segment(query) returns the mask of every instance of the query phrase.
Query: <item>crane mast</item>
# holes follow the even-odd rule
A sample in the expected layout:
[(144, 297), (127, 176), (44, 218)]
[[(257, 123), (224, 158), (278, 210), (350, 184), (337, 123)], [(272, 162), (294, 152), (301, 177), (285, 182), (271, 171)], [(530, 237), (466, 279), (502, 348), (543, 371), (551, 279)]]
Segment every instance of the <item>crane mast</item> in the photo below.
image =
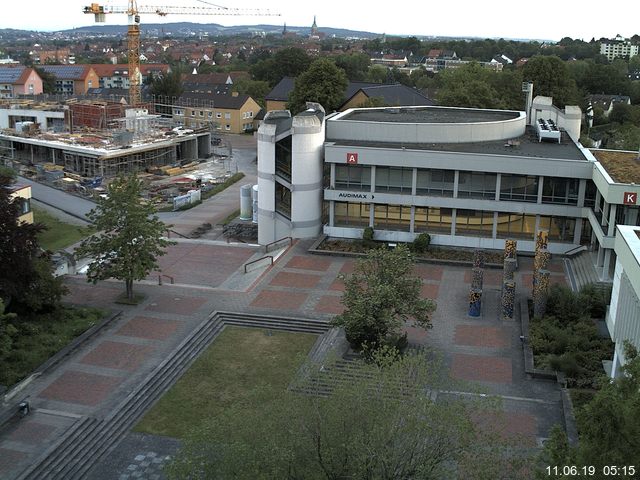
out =
[(205, 15), (234, 15), (279, 16), (280, 14), (267, 11), (234, 9), (220, 6), (208, 7), (142, 6), (138, 9), (137, 0), (128, 0), (128, 7), (116, 6), (104, 6), (94, 2), (90, 6), (84, 7), (84, 14), (93, 14), (96, 22), (105, 22), (105, 14), (126, 13), (128, 17), (127, 42), (128, 48), (128, 63), (129, 93), (130, 105), (135, 106), (141, 104), (141, 86), (140, 53), (140, 13), (149, 13), (164, 16), (168, 14)]

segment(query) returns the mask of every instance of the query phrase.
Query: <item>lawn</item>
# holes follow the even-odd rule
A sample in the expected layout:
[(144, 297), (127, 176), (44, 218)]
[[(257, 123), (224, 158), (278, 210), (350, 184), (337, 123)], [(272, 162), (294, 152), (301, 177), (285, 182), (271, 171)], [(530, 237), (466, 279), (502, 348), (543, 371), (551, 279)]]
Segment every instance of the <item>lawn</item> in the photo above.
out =
[(272, 401), (278, 392), (286, 388), (298, 368), (317, 339), (317, 335), (273, 331), (268, 336), (266, 330), (236, 327), (227, 327), (181, 378), (144, 417), (136, 427), (136, 431), (184, 439), (190, 429), (201, 424), (204, 419), (214, 417), (230, 405), (243, 405), (249, 414), (262, 409), (266, 402)]
[(34, 215), (35, 222), (43, 224), (48, 228), (37, 236), (42, 248), (47, 250), (56, 251), (65, 248), (74, 244), (88, 236), (93, 232), (90, 227), (86, 227), (65, 223), (56, 218), (44, 209), (32, 207)]
[(49, 312), (30, 317), (19, 317), (15, 322), (16, 331), (11, 337), (11, 345), (5, 353), (0, 350), (0, 384), (9, 387), (26, 377), (35, 369), (53, 355), (68, 344), (76, 337), (101, 320), (104, 314), (101, 310), (90, 308), (59, 307)]

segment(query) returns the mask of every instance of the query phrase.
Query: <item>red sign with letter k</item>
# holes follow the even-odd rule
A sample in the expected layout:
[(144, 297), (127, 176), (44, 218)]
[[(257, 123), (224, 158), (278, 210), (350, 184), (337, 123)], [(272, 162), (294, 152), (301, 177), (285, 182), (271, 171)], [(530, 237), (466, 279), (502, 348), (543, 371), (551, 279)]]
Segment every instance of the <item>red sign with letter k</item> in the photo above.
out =
[(624, 195), (623, 204), (628, 205), (636, 205), (637, 201), (637, 192), (625, 192)]

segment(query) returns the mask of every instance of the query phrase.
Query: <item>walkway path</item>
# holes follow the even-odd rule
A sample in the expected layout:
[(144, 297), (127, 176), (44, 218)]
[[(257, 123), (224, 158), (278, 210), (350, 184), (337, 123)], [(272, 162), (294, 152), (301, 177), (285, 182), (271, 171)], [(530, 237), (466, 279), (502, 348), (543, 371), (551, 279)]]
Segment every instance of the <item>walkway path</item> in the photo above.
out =
[[(242, 275), (243, 263), (262, 254), (259, 248), (245, 245), (218, 245), (210, 243), (181, 243), (170, 248), (168, 255), (161, 260), (164, 273), (171, 270), (182, 286), (153, 284), (153, 277), (134, 288), (147, 296), (138, 306), (122, 306), (112, 303), (122, 290), (122, 284), (109, 281), (90, 286), (83, 277), (70, 277), (67, 282), (71, 291), (67, 298), (70, 303), (122, 309), (122, 315), (95, 337), (76, 351), (54, 369), (31, 382), (20, 395), (31, 395), (33, 414), (6, 427), (0, 434), (0, 478), (13, 479), (64, 432), (87, 416), (103, 420), (181, 342), (214, 311), (224, 311), (328, 319), (343, 310), (339, 300), (345, 287), (337, 275), (352, 272), (354, 263), (352, 259), (311, 255), (306, 251), (311, 241), (299, 241), (253, 282), (230, 281)], [(434, 328), (427, 332), (407, 327), (411, 343), (429, 345), (442, 352), (445, 364), (455, 378), (480, 382), (488, 392), (502, 396), (507, 417), (506, 434), (524, 434), (532, 444), (547, 436), (551, 425), (562, 421), (559, 392), (555, 384), (528, 380), (524, 376), (517, 324), (497, 320), (499, 272), (487, 271), (485, 282), (485, 300), (482, 318), (472, 319), (466, 315), (470, 268), (421, 265), (416, 268), (424, 281), (423, 295), (437, 299), (438, 309), (434, 317)], [(178, 442), (130, 433), (119, 448), (103, 460), (87, 477), (92, 479), (157, 478), (159, 465), (176, 450)], [(520, 286), (530, 282), (530, 262), (524, 259), (516, 276)], [(565, 281), (561, 271), (553, 262), (554, 280)]]

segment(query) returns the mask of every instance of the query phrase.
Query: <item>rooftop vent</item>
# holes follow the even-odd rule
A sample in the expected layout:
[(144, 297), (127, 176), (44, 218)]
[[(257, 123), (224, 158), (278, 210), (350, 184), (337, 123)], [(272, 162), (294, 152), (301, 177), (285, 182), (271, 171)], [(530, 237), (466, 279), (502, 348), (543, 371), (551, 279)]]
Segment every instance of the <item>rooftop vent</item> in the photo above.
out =
[(554, 140), (561, 144), (561, 133), (555, 122), (551, 119), (546, 120), (542, 119), (538, 119), (536, 125), (536, 129), (538, 136), (539, 143), (540, 141), (549, 139)]

